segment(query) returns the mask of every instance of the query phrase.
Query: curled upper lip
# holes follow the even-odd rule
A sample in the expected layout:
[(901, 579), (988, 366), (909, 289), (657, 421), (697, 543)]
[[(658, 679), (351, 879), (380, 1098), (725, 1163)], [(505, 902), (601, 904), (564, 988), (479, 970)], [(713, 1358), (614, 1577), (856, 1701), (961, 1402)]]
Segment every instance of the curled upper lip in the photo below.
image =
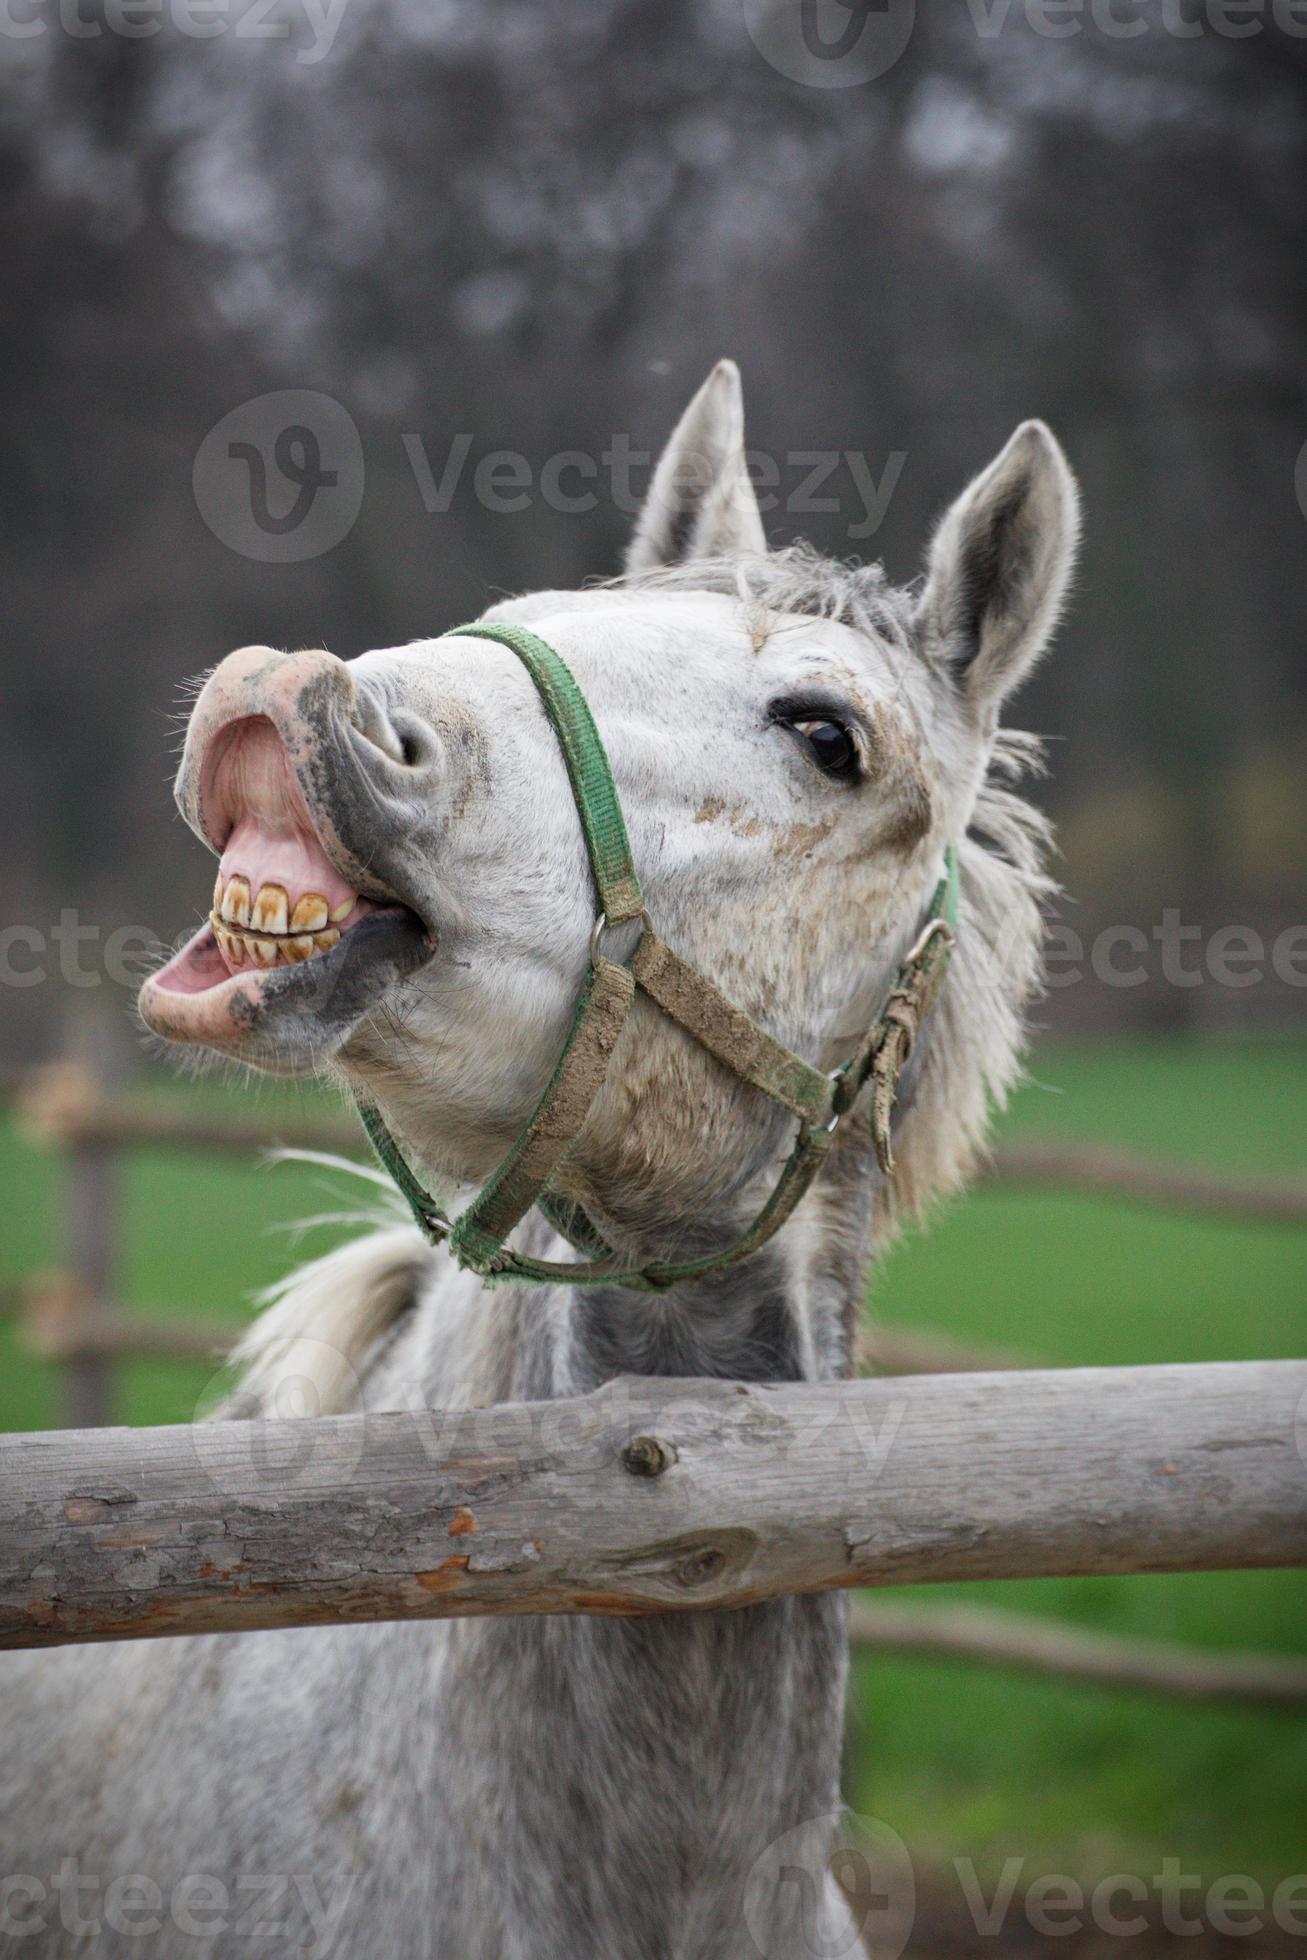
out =
[(177, 802), (185, 820), (210, 847), (221, 856), (239, 812), (222, 795), (220, 765), (225, 747), (240, 724), (257, 718), (271, 724), (281, 741), (296, 809), (293, 819), (316, 838), (326, 856), (349, 886), (375, 903), (416, 909), (379, 866), (376, 844), (363, 851), (359, 840), (372, 831), (406, 833), (408, 797), (397, 796), (392, 776), (403, 769), (402, 758), (390, 752), (396, 741), (381, 710), (360, 691), (344, 662), (321, 650), (286, 655), (265, 647), (249, 647), (232, 654), (211, 674), (193, 710), (176, 785)]

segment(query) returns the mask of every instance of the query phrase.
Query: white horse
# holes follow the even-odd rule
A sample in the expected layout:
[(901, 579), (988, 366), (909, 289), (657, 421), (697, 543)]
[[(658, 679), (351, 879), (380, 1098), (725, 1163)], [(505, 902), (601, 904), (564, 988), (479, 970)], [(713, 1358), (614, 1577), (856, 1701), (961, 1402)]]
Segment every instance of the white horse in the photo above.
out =
[[(1038, 977), (1042, 823), (1004, 784), (1029, 747), (999, 731), (999, 706), (1046, 645), (1064, 594), (1076, 535), (1076, 490), (1059, 448), (1042, 424), (1026, 423), (944, 517), (914, 593), (797, 548), (769, 552), (745, 467), (738, 373), (722, 362), (688, 408), (659, 467), (621, 579), (601, 588), (520, 597), (487, 616), (533, 628), (575, 672), (609, 751), (647, 904), (659, 933), (773, 1036), (824, 1070), (839, 1064), (873, 1017), (928, 909), (950, 844), (961, 858), (961, 913), (952, 970), (902, 1081), (893, 1178), (880, 1172), (856, 1106), (818, 1182), (771, 1244), (736, 1266), (665, 1292), (484, 1285), (406, 1223), (391, 1224), (294, 1274), (242, 1345), (241, 1412), (274, 1406), (280, 1381), (310, 1377), (324, 1408), (446, 1407), (572, 1395), (619, 1374), (828, 1380), (848, 1373), (869, 1255), (904, 1214), (964, 1177), (1018, 1062), (1023, 1007)], [(225, 1956), (260, 1951), (457, 1960), (707, 1960), (849, 1952), (858, 1932), (833, 1882), (812, 1902), (767, 1848), (837, 1811), (846, 1642), (843, 1598), (823, 1595), (704, 1615), (396, 1623), (131, 1643), (3, 1657), (1, 1951)], [(587, 964), (596, 903), (576, 806), (554, 734), (522, 662), (487, 639), (441, 637), (355, 659), (245, 648), (215, 669), (195, 707), (178, 789), (185, 816), (221, 857), (213, 922), (142, 991), (141, 1012), (153, 1031), (276, 1072), (325, 1070), (374, 1103), (422, 1177), (448, 1193), (485, 1181), (525, 1123), (563, 1048)], [(640, 997), (557, 1185), (611, 1245), (633, 1262), (717, 1248), (752, 1218), (791, 1140), (772, 1107)], [(556, 1259), (573, 1254), (538, 1214), (514, 1243)]]

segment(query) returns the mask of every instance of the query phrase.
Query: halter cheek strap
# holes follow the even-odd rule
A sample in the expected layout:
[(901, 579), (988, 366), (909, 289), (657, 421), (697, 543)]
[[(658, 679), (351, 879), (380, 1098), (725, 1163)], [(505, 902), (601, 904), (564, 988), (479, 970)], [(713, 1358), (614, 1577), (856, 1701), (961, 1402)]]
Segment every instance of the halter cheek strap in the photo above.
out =
[[(943, 984), (957, 931), (959, 866), (951, 846), (922, 931), (901, 965), (882, 1009), (852, 1057), (828, 1075), (778, 1043), (658, 937), (648, 918), (608, 758), (584, 696), (562, 658), (543, 640), (520, 625), (475, 623), (453, 631), (502, 644), (523, 661), (563, 752), (599, 898), (589, 969), (566, 1042), (548, 1084), (527, 1124), (489, 1181), (456, 1220), (447, 1219), (418, 1179), (374, 1104), (358, 1100), (359, 1114), (374, 1148), (432, 1244), (446, 1244), (456, 1261), (489, 1281), (513, 1278), (535, 1283), (614, 1284), (656, 1292), (734, 1264), (760, 1248), (790, 1216), (822, 1167), (837, 1127), (870, 1080), (872, 1133), (882, 1171), (892, 1174), (891, 1124), (900, 1073)], [(688, 1261), (626, 1266), (576, 1205), (550, 1188), (550, 1181), (582, 1128), (607, 1071), (638, 988), (727, 1069), (787, 1109), (799, 1120), (795, 1144), (766, 1203), (743, 1236), (723, 1250)], [(507, 1248), (504, 1240), (534, 1205), (583, 1255), (580, 1262), (543, 1261)], [(617, 963), (603, 954), (604, 929), (642, 918), (645, 927), (628, 964)]]

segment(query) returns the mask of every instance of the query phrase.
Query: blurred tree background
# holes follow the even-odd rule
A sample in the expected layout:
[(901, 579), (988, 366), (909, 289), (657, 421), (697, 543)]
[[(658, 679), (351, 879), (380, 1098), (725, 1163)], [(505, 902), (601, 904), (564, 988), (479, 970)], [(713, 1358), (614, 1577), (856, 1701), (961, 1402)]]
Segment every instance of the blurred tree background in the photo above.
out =
[[(770, 516), (772, 536), (883, 559), (895, 579), (910, 580), (937, 510), (1029, 413), (1053, 423), (1084, 482), (1088, 540), (1072, 618), (1018, 718), (1057, 738), (1047, 796), (1061, 827), (1070, 922), (1084, 933), (1124, 920), (1150, 934), (1165, 905), (1207, 931), (1234, 921), (1273, 937), (1296, 919), (1307, 869), (1303, 556), (1307, 370), (1303, 363), (1307, 44), (1270, 12), (1237, 37), (1146, 0), (1038, 32), (1027, 7), (925, 7), (891, 69), (861, 86), (812, 88), (776, 72), (748, 35), (742, 0), (495, 0), (345, 0), (332, 37), (295, 4), (220, 13), (205, 39), (179, 29), (175, 9), (77, 13), (28, 0), (23, 31), (2, 36), (3, 360), (6, 769), (0, 775), (5, 919), (46, 928), (66, 905), (103, 931), (128, 920), (170, 940), (205, 908), (208, 861), (171, 816), (165, 785), (182, 682), (243, 641), (327, 645), (342, 655), (440, 630), (500, 592), (612, 572), (629, 522), (598, 477), (596, 510), (576, 515), (538, 494), (540, 467), (557, 452), (655, 448), (714, 358), (733, 353), (744, 367), (752, 441), (796, 488), (800, 452), (856, 450), (892, 494), (873, 536), (847, 470), (821, 490), (838, 508)], [(325, 391), (358, 425), (365, 462), (361, 513), (344, 541), (303, 563), (258, 563), (212, 534), (191, 492), (194, 458), (207, 432), (242, 401), (285, 387)], [(1245, 987), (1171, 988), (1150, 984), (1059, 988), (1048, 1016), (1072, 1028), (1118, 1020), (1282, 1025), (1303, 998), (1271, 973)], [(5, 1040), (11, 1053), (49, 1047), (59, 1020), (50, 986), (6, 989)], [(499, 448), (526, 456), (537, 491), (512, 515), (474, 495), (473, 466)], [(414, 453), (439, 475), (457, 437), (471, 443), (466, 470), (445, 511), (425, 508)]]

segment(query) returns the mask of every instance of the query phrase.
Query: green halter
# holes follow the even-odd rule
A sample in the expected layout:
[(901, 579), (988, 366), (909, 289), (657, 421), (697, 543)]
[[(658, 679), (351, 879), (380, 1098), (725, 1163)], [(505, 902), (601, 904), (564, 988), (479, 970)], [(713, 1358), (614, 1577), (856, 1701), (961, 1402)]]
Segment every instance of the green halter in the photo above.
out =
[[(531, 1118), (488, 1183), (455, 1221), (444, 1217), (405, 1159), (375, 1105), (358, 1101), (366, 1134), (430, 1242), (447, 1244), (456, 1262), (490, 1281), (511, 1278), (539, 1283), (616, 1284), (656, 1292), (749, 1257), (780, 1228), (813, 1182), (830, 1148), (835, 1130), (866, 1084), (872, 1081), (872, 1131), (881, 1168), (892, 1174), (891, 1121), (900, 1072), (942, 985), (956, 937), (959, 865), (952, 846), (920, 935), (899, 969), (885, 1004), (852, 1057), (828, 1075), (777, 1043), (657, 936), (648, 918), (608, 759), (584, 696), (563, 660), (547, 643), (521, 626), (476, 623), (453, 631), (497, 642), (518, 655), (535, 685), (563, 752), (589, 854), (600, 909), (591, 941), (591, 962), (565, 1046)], [(603, 1081), (638, 987), (725, 1067), (792, 1112), (799, 1122), (795, 1144), (766, 1203), (744, 1236), (724, 1250), (695, 1259), (631, 1267), (601, 1239), (579, 1207), (550, 1188), (550, 1180), (573, 1144)], [(505, 1238), (534, 1205), (586, 1258), (579, 1263), (540, 1260), (507, 1248)], [(639, 919), (645, 926), (628, 964), (614, 963), (601, 950), (605, 929)]]

